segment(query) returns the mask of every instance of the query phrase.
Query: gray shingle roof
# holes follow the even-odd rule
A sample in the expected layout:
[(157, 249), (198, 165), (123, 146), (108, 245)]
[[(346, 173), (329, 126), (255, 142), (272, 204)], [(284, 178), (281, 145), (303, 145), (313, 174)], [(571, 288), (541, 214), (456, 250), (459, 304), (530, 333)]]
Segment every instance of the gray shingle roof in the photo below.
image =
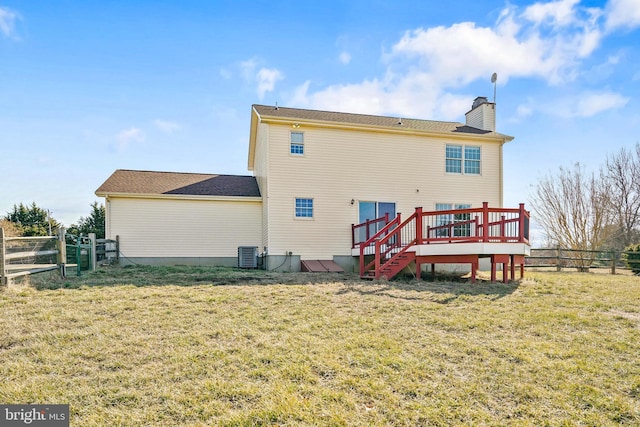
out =
[(400, 129), (442, 133), (461, 133), (501, 137), (511, 139), (511, 137), (495, 132), (471, 127), (459, 122), (436, 121), (386, 116), (381, 116), (325, 111), (269, 106), (254, 104), (253, 107), (261, 118), (274, 118), (293, 121), (300, 120), (318, 121), (339, 124), (346, 124), (364, 126), (370, 126), (394, 129)]
[(160, 172), (131, 170), (122, 170), (118, 169), (96, 190), (96, 195), (120, 194), (173, 195), (220, 196), (260, 197), (260, 192), (256, 180), (253, 176), (223, 175), (188, 173)]

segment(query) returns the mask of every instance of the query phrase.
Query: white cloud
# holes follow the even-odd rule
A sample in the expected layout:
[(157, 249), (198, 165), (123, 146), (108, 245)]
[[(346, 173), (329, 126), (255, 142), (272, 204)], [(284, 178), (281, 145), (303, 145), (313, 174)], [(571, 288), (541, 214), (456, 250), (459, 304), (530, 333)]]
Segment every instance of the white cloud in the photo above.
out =
[(127, 149), (133, 142), (143, 142), (145, 138), (144, 134), (141, 129), (133, 127), (120, 131), (116, 136), (116, 140), (117, 146), (118, 151), (123, 151)]
[(259, 99), (262, 100), (266, 92), (274, 91), (275, 83), (284, 78), (283, 74), (277, 69), (273, 69), (261, 68), (256, 75), (257, 79), (257, 91)]
[(256, 90), (259, 98), (261, 101), (266, 93), (274, 90), (276, 82), (284, 78), (283, 74), (279, 69), (262, 67), (256, 72), (256, 70), (260, 64), (257, 58), (252, 58), (241, 62), (239, 65), (242, 76), (247, 84), (256, 85)]
[(533, 113), (533, 109), (531, 105), (529, 104), (520, 104), (516, 109), (516, 114), (514, 118), (512, 119), (515, 121), (519, 121), (524, 119), (528, 117)]
[[(446, 120), (459, 118), (470, 106), (472, 100), (477, 94), (458, 93), (473, 81), (488, 79), (494, 71), (499, 75), (498, 84), (504, 84), (511, 78), (534, 78), (552, 85), (562, 85), (575, 80), (583, 72), (581, 65), (600, 45), (603, 35), (601, 27), (602, 9), (581, 7), (578, 0), (561, 0), (547, 3), (536, 3), (519, 14), (516, 8), (510, 6), (504, 9), (493, 26), (480, 26), (471, 22), (407, 31), (381, 59), (387, 64), (386, 75), (357, 83), (330, 86), (312, 91), (312, 82), (305, 82), (294, 91), (293, 99), (299, 106), (374, 114), (394, 114), (413, 117), (435, 117)], [(522, 108), (518, 115), (523, 117), (533, 112)], [(585, 106), (580, 114), (588, 114), (589, 109)]]
[(157, 119), (152, 123), (160, 130), (165, 133), (173, 133), (173, 132), (181, 129), (182, 127), (179, 123), (158, 119)]
[(640, 26), (640, 4), (638, 0), (610, 0), (605, 10), (606, 16), (606, 28), (609, 30), (614, 30), (618, 28), (634, 28)]
[(258, 64), (256, 59), (252, 58), (241, 62), (240, 67), (241, 72), (245, 81), (250, 82), (254, 80), (255, 74), (255, 69)]
[(338, 58), (340, 62), (341, 63), (345, 65), (349, 64), (351, 60), (351, 56), (348, 52), (344, 51), (339, 54), (339, 58)]
[(580, 0), (561, 0), (545, 3), (536, 3), (526, 8), (523, 14), (525, 18), (537, 25), (549, 23), (553, 26), (565, 26), (574, 22), (575, 16), (574, 6), (580, 2)]
[(15, 22), (21, 18), (18, 13), (8, 8), (0, 6), (0, 33), (7, 37), (15, 37)]
[(586, 118), (594, 116), (605, 111), (622, 108), (628, 103), (630, 99), (618, 93), (606, 91), (600, 92), (585, 92), (576, 97), (570, 97), (564, 98), (558, 102), (547, 105), (544, 110), (548, 114), (566, 118)]

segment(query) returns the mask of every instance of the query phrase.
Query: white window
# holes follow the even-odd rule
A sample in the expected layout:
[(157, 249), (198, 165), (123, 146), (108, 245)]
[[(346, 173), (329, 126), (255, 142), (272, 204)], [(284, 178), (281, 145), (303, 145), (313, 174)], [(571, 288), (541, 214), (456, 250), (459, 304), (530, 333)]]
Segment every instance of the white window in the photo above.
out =
[(475, 175), (480, 175), (481, 151), (479, 146), (468, 146), (447, 144), (445, 152), (445, 164), (447, 173), (453, 173)]
[(304, 155), (304, 134), (301, 132), (290, 132), (290, 154), (297, 155)]
[[(460, 213), (458, 214), (448, 214), (438, 215), (437, 220), (437, 226), (440, 227), (436, 233), (438, 237), (447, 237), (451, 236), (451, 230), (453, 230), (453, 237), (470, 236), (471, 234), (471, 224), (468, 222), (471, 217), (469, 213)], [(460, 204), (436, 203), (436, 210), (468, 209), (471, 208), (471, 204)], [(456, 223), (460, 223), (451, 227), (447, 227), (447, 226)]]

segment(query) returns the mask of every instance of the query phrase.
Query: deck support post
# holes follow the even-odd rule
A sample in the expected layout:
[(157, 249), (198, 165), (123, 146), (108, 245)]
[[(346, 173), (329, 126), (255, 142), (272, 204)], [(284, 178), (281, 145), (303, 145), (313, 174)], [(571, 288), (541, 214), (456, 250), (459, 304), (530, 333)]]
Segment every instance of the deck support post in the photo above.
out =
[(508, 267), (510, 258), (510, 255), (500, 254), (491, 255), (491, 281), (494, 282), (496, 281), (496, 264), (502, 264), (502, 270), (503, 282), (506, 283), (508, 282), (508, 276), (509, 271)]

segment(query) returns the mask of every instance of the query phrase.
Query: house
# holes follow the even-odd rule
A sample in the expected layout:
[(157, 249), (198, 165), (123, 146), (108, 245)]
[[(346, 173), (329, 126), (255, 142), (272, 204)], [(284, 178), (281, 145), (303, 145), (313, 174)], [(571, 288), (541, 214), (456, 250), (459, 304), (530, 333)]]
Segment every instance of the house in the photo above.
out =
[(514, 138), (495, 131), (495, 104), (480, 96), (475, 100), (463, 123), (436, 121), (257, 105), (252, 105), (248, 157), (248, 169), (254, 176), (230, 176), (117, 170), (95, 193), (106, 199), (107, 238), (119, 235), (123, 257), (137, 263), (187, 263), (236, 265), (239, 246), (257, 247), (266, 268), (299, 270), (303, 260), (331, 260), (352, 272), (359, 264), (354, 247), (352, 225), (382, 217), (395, 218), (399, 213), (411, 214), (417, 206), (427, 211), (478, 208), (485, 202), (494, 208), (503, 206), (503, 145)]

